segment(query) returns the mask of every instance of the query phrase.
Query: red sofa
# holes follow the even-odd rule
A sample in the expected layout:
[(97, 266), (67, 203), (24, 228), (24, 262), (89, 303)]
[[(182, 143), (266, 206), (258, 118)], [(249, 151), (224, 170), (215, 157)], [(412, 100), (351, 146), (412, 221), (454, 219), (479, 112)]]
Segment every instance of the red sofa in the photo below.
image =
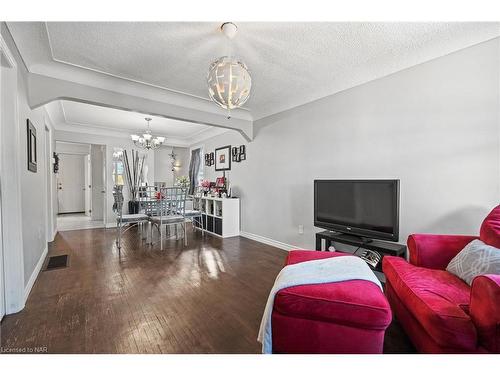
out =
[[(361, 280), (353, 280), (342, 282), (296, 286), (287, 288), (280, 291), (276, 294), (272, 316), (273, 353), (300, 353), (304, 354), (317, 353), (327, 354), (342, 353), (382, 353), (385, 331), (392, 319), (390, 307), (384, 295), (378, 286), (369, 281)], [(317, 259), (349, 255), (332, 252), (323, 252), (303, 250), (290, 251), (286, 261), (286, 265)]]
[(396, 317), (418, 350), (425, 353), (500, 353), (500, 275), (486, 275), (475, 277), (471, 287), (453, 274), (447, 272), (446, 268), (451, 259), (471, 241), (478, 238), (489, 245), (500, 248), (500, 206), (496, 206), (486, 218), (482, 224), (479, 237), (473, 236), (418, 234), (408, 236), (409, 262), (401, 258), (387, 256), (383, 258), (383, 271), (386, 277), (386, 295)]

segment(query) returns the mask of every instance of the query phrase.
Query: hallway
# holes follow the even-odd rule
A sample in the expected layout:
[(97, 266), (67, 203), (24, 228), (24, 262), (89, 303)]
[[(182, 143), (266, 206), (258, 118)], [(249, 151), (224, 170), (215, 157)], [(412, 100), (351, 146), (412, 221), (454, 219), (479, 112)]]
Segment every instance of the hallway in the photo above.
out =
[(91, 220), (91, 216), (87, 216), (83, 213), (74, 213), (70, 214), (59, 214), (57, 217), (57, 230), (60, 231), (77, 230), (82, 229), (103, 228), (104, 226), (103, 220)]

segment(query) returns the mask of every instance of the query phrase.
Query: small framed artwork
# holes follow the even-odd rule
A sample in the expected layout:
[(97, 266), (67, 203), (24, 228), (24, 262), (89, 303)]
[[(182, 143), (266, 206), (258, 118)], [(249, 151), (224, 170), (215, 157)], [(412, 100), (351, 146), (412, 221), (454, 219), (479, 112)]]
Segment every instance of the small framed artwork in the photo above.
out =
[(240, 154), (239, 153), (238, 158), (239, 160), (237, 161), (241, 161), (246, 160), (246, 154), (244, 153)]
[(230, 170), (231, 168), (231, 146), (224, 146), (226, 147), (221, 147), (216, 149), (215, 152), (215, 170), (218, 171), (223, 171)]
[(220, 177), (216, 178), (216, 186), (217, 188), (221, 188), (225, 186), (225, 178), (223, 177)]
[(37, 172), (37, 146), (36, 129), (29, 119), (27, 119), (27, 162), (28, 170), (35, 173)]
[(241, 154), (245, 154), (246, 152), (246, 150), (245, 145), (240, 145), (239, 149), (239, 153)]

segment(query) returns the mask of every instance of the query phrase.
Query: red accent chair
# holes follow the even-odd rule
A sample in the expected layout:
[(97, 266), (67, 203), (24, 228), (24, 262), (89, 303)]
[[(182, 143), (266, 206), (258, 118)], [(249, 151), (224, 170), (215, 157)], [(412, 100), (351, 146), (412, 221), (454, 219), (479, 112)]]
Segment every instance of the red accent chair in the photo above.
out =
[[(351, 281), (296, 286), (284, 289), (278, 292), (275, 299), (272, 317), (273, 352), (280, 353), (310, 354), (315, 353), (329, 354), (340, 353), (382, 353), (385, 331), (392, 319), (390, 307), (384, 295), (378, 286), (369, 281), (361, 280), (349, 280)], [(290, 252), (286, 261), (286, 265), (312, 260), (340, 256), (351, 256), (345, 254), (304, 250), (296, 250)]]
[[(425, 353), (500, 353), (500, 275), (484, 275), (474, 278), (471, 287), (453, 274), (447, 272), (446, 268), (451, 259), (457, 254), (470, 242), (479, 237), (473, 236), (414, 234), (409, 236), (407, 243), (410, 257), (409, 263), (401, 258), (387, 256), (383, 258), (383, 270), (386, 276), (386, 294), (395, 315), (417, 349)], [(500, 206), (496, 206), (486, 218), (481, 227), (479, 239), (489, 245), (500, 248)]]

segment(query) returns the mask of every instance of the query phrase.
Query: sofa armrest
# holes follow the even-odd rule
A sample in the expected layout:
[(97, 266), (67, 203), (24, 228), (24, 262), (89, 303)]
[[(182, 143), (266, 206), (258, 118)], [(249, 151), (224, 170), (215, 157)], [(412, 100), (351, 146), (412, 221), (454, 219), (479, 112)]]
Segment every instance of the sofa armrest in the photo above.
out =
[(471, 290), (470, 311), (470, 315), (478, 333), (479, 344), (492, 353), (500, 353), (500, 275), (481, 275), (473, 279)]
[(407, 244), (409, 253), (409, 257), (410, 263), (416, 266), (444, 270), (453, 257), (457, 255), (468, 243), (479, 238), (475, 236), (455, 235), (416, 234), (412, 234), (408, 238)]

